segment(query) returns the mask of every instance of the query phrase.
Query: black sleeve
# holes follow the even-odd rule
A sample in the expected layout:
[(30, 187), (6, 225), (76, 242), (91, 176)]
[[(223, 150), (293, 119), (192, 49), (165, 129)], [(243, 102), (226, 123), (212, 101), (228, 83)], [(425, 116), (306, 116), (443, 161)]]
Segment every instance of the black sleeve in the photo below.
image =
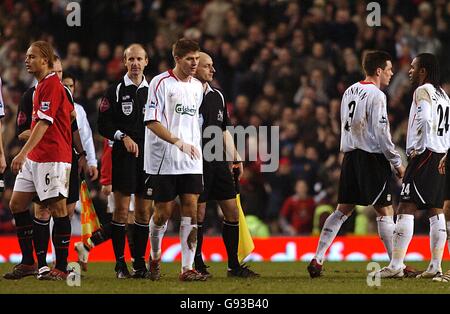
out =
[(114, 136), (117, 130), (114, 124), (114, 110), (113, 108), (116, 100), (115, 95), (116, 85), (114, 85), (109, 88), (104, 96), (101, 101), (99, 106), (98, 125), (98, 129), (100, 134), (104, 137), (110, 140), (114, 141)]
[(231, 124), (228, 113), (227, 106), (227, 101), (223, 92), (221, 90), (220, 92), (223, 97), (223, 117), (222, 130), (225, 131), (228, 125), (229, 127)]
[(34, 87), (27, 90), (22, 96), (19, 104), (16, 121), (16, 136), (27, 130), (31, 128), (32, 117), (33, 99), (33, 94), (35, 89)]
[(79, 128), (77, 122), (77, 121), (78, 120), (74, 119), (71, 125), (72, 131), (72, 133), (76, 132)]

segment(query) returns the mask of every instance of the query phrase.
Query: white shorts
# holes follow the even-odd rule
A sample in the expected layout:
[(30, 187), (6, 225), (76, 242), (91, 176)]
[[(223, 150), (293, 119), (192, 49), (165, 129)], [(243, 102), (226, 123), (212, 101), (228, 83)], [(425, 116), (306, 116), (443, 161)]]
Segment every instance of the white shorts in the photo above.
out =
[[(107, 213), (113, 213), (115, 208), (115, 204), (114, 195), (112, 191), (108, 196), (107, 199)], [(129, 211), (134, 211), (134, 208), (135, 198), (134, 194), (131, 194), (130, 200), (130, 204)]]
[(17, 175), (13, 191), (22, 192), (29, 192), (31, 193), (36, 192), (40, 201), (42, 201), (59, 196), (60, 194), (67, 198), (68, 194), (69, 181), (71, 168), (71, 164), (63, 162), (37, 162), (30, 160), (27, 158), (18, 175)]

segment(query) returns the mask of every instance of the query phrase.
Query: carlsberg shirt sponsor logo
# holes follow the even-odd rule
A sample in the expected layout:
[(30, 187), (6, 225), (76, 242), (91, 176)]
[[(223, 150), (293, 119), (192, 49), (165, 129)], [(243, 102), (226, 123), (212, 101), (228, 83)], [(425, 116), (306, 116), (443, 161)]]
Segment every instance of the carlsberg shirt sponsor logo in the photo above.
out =
[(194, 107), (189, 108), (188, 106), (184, 106), (181, 104), (176, 104), (175, 108), (175, 112), (182, 115), (186, 114), (192, 116), (194, 116), (196, 112), (196, 108)]

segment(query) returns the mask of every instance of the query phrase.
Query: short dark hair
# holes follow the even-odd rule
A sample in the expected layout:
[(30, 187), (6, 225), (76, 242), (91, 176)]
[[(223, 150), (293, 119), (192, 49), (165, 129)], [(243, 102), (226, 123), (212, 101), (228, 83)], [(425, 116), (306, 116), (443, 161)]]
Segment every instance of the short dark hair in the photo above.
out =
[(72, 75), (74, 74), (68, 71), (64, 71), (63, 74), (62, 80), (66, 79), (67, 78), (72, 79), (75, 84), (76, 80), (76, 79), (74, 75)]
[(371, 51), (366, 53), (363, 59), (363, 68), (367, 76), (371, 76), (375, 75), (377, 69), (380, 68), (384, 70), (385, 69), (387, 65), (387, 61), (393, 60), (392, 59), (389, 53), (382, 51)]
[(439, 64), (437, 59), (434, 54), (428, 53), (422, 53), (416, 56), (418, 63), (418, 69), (424, 68), (426, 71), (426, 81), (434, 86), (438, 92), (441, 92), (440, 83), (440, 75)]
[(176, 41), (172, 48), (172, 53), (173, 57), (178, 57), (182, 58), (191, 52), (195, 52), (200, 51), (200, 47), (198, 43), (198, 42), (195, 41), (190, 39), (182, 38)]

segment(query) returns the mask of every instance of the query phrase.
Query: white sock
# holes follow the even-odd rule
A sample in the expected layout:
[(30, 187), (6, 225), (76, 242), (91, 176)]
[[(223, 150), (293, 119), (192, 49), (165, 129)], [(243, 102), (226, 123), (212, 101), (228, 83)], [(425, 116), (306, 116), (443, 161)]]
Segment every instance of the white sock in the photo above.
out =
[(338, 210), (335, 210), (326, 220), (323, 227), (321, 232), (319, 241), (315, 256), (319, 264), (323, 264), (324, 256), (326, 252), (331, 245), (342, 225), (346, 221), (348, 217)]
[(395, 224), (393, 218), (393, 216), (380, 216), (376, 218), (378, 230), (378, 233), (380, 238), (384, 244), (386, 250), (390, 261), (392, 258), (393, 234), (394, 234)]
[(163, 226), (159, 226), (155, 224), (152, 217), (150, 221), (150, 230), (149, 235), (151, 246), (150, 254), (152, 260), (156, 260), (160, 259), (161, 255), (161, 250), (162, 240), (165, 232), (167, 228), (167, 221)]
[(450, 221), (447, 221), (446, 224), (447, 236), (447, 240), (448, 250), (450, 254)]
[(395, 269), (403, 268), (404, 264), (403, 263), (408, 247), (413, 235), (414, 227), (414, 215), (402, 214), (398, 215), (394, 233), (393, 237), (393, 241), (392, 258), (389, 267)]
[[(179, 236), (180, 236), (182, 255), (182, 267), (181, 271), (183, 272), (187, 270), (191, 270), (194, 260), (197, 243), (196, 233), (197, 227), (196, 223), (195, 225), (191, 224), (192, 218), (190, 217), (181, 217), (181, 222)], [(188, 238), (191, 232), (195, 232), (195, 237), (191, 238), (195, 241), (188, 244)], [(191, 245), (191, 248), (188, 246)]]
[(429, 218), (430, 222), (430, 249), (432, 257), (427, 271), (432, 272), (436, 272), (436, 270), (442, 271), (441, 264), (443, 253), (445, 247), (445, 243), (447, 236), (446, 230), (446, 226), (444, 214), (439, 214)]

